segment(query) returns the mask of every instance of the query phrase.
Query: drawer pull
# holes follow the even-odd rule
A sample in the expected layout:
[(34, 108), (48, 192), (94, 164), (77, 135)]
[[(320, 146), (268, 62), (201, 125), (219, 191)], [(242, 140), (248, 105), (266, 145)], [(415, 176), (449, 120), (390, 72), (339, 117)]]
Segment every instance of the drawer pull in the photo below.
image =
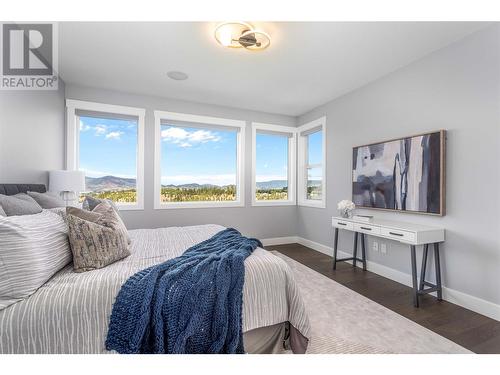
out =
[(346, 226), (348, 224), (341, 222), (337, 222), (338, 225)]
[(363, 227), (361, 225), (360, 229), (371, 231), (372, 229), (373, 228)]
[(395, 235), (396, 236), (402, 237), (405, 235), (403, 234), (391, 232), (388, 233), (391, 235)]

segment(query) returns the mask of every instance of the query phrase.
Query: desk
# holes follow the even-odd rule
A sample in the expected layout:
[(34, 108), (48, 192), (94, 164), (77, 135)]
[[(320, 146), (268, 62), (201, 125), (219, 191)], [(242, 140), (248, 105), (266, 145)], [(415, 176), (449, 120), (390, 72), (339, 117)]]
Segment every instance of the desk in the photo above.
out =
[[(332, 226), (335, 228), (333, 252), (333, 268), (335, 271), (337, 262), (342, 261), (352, 260), (355, 268), (357, 261), (363, 262), (363, 270), (366, 270), (366, 234), (381, 238), (397, 241), (404, 244), (409, 245), (412, 275), (413, 297), (413, 303), (415, 307), (419, 307), (419, 296), (428, 293), (437, 292), (437, 296), (438, 300), (442, 300), (442, 292), (439, 245), (445, 238), (445, 231), (444, 229), (403, 222), (380, 220), (374, 220), (370, 222), (358, 221), (354, 219), (347, 219), (339, 217), (332, 217)], [(338, 241), (338, 234), (340, 229), (354, 232), (353, 257), (337, 259)], [(429, 245), (433, 245), (435, 261), (435, 274), (436, 284), (425, 281), (429, 248)], [(423, 245), (422, 263), (419, 282), (417, 281), (416, 246)], [(358, 246), (358, 237), (360, 237), (362, 258), (358, 258), (357, 254)]]

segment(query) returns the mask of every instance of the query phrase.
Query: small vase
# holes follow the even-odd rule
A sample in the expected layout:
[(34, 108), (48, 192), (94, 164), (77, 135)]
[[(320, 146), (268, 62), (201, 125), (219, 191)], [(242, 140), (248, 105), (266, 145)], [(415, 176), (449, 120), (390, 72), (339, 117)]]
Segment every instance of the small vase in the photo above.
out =
[(340, 214), (342, 218), (347, 218), (345, 219), (352, 218), (353, 214), (352, 210), (340, 210)]

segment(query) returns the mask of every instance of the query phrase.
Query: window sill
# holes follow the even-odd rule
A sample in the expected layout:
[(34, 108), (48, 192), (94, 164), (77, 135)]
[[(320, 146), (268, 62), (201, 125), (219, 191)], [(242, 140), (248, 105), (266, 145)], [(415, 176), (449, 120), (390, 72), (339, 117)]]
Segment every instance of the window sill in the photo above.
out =
[(292, 206), (296, 205), (296, 202), (294, 201), (284, 201), (270, 200), (268, 201), (254, 201), (252, 202), (252, 206), (256, 207), (275, 206)]
[(243, 202), (235, 201), (237, 202), (176, 202), (166, 203), (160, 204), (162, 203), (156, 203), (154, 208), (155, 210), (168, 209), (189, 209), (212, 208), (226, 208), (243, 207), (245, 206)]
[(129, 204), (123, 204), (115, 203), (119, 211), (131, 211), (144, 210), (144, 205), (134, 204), (127, 205)]
[(317, 208), (322, 208), (322, 209), (326, 208), (326, 203), (323, 201), (305, 200), (304, 201), (300, 201), (298, 204), (298, 206), (308, 207)]

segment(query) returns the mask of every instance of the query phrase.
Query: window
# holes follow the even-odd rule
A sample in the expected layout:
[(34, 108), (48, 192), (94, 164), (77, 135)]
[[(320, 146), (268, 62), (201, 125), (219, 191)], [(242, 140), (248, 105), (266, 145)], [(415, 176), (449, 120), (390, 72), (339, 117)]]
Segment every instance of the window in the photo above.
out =
[(252, 171), (252, 204), (257, 206), (270, 205), (292, 205), (296, 204), (295, 184), (296, 158), (296, 128), (277, 125), (254, 123), (252, 131), (252, 144), (253, 148)]
[(326, 176), (325, 172), (326, 164), (326, 151), (325, 146), (326, 142), (325, 131), (326, 116), (310, 123), (304, 125), (298, 128), (299, 136), (298, 152), (300, 160), (299, 159), (298, 178), (299, 188), (298, 192), (299, 198), (299, 205), (324, 208), (326, 207)]
[(71, 100), (67, 100), (68, 131), (67, 148), (67, 169), (73, 170), (77, 169), (85, 171), (86, 179), (86, 190), (81, 192), (80, 200), (86, 195), (114, 201), (120, 209), (143, 209), (143, 170), (144, 110), (142, 109)]
[(244, 168), (243, 151), (245, 122), (218, 118), (167, 112), (155, 111), (156, 132), (155, 169), (155, 208), (225, 207), (244, 206)]

